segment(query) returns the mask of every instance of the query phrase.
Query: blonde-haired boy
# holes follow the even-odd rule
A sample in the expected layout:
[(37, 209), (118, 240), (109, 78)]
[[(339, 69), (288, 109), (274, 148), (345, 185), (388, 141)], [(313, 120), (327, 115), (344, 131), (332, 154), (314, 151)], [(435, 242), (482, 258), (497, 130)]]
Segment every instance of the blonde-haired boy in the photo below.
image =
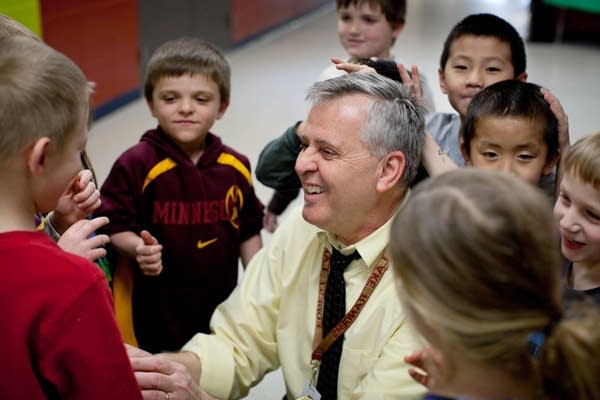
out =
[(0, 272), (3, 278), (0, 293), (0, 317), (9, 323), (0, 333), (0, 339), (4, 347), (4, 361), (1, 368), (0, 393), (7, 398), (67, 398), (76, 399), (141, 398), (111, 310), (111, 298), (103, 273), (89, 261), (63, 252), (45, 233), (37, 231), (32, 215), (53, 209), (68, 183), (81, 169), (81, 154), (86, 144), (90, 88), (81, 70), (68, 58), (38, 41), (27, 38), (13, 38), (0, 41), (0, 211)]
[[(85, 169), (79, 172), (68, 184), (54, 209), (48, 213), (35, 215), (35, 219), (39, 229), (44, 231), (56, 241), (60, 248), (68, 252), (96, 261), (105, 272), (110, 282), (110, 273), (104, 257), (107, 253), (102, 246), (107, 243), (109, 239), (106, 235), (93, 235), (94, 231), (109, 222), (107, 218), (101, 218), (87, 219), (90, 215), (100, 204), (100, 193), (96, 187), (94, 173), (85, 151), (81, 155), (82, 163)], [(0, 40), (18, 37), (24, 37), (41, 42), (40, 38), (19, 22), (4, 14), (0, 14)]]
[(580, 139), (569, 149), (564, 158), (564, 175), (560, 187), (560, 193), (554, 208), (554, 216), (561, 233), (561, 247), (562, 255), (566, 259), (565, 272), (567, 287), (572, 290), (588, 296), (600, 304), (600, 151), (600, 131)]

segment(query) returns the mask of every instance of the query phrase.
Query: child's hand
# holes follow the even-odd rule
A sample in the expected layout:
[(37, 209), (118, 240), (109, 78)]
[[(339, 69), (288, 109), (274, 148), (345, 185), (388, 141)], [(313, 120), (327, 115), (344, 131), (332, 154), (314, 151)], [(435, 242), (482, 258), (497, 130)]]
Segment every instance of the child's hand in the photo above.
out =
[(335, 65), (337, 70), (342, 70), (348, 73), (358, 73), (356, 72), (365, 73), (376, 73), (375, 69), (371, 67), (366, 65), (347, 62), (341, 59), (336, 57), (332, 57), (331, 60)]
[(429, 346), (414, 352), (404, 357), (404, 361), (423, 371), (423, 373), (416, 369), (412, 368), (409, 369), (409, 374), (413, 379), (434, 392), (435, 392), (442, 388), (443, 382), (442, 357), (437, 349)]
[(51, 224), (57, 231), (60, 235), (64, 232), (73, 224), (78, 221), (86, 218), (91, 212), (99, 207), (101, 203), (100, 194), (92, 179), (92, 172), (89, 170), (82, 170), (73, 178), (60, 198), (52, 216)]
[(568, 123), (568, 118), (561, 105), (559, 101), (553, 93), (549, 90), (545, 88), (541, 88), (541, 91), (544, 97), (544, 99), (548, 104), (556, 119), (558, 124), (558, 131), (559, 147), (563, 153), (570, 147), (570, 143)]
[(143, 230), (140, 234), (142, 241), (136, 248), (136, 260), (145, 276), (158, 276), (162, 271), (162, 247), (154, 237), (147, 231)]
[(412, 65), (410, 75), (404, 65), (400, 63), (397, 64), (398, 71), (402, 80), (403, 85), (407, 87), (411, 90), (410, 96), (412, 101), (422, 105), (423, 99), (420, 76), (417, 66), (416, 65)]
[(106, 251), (102, 246), (109, 242), (109, 237), (106, 235), (95, 235), (90, 237), (95, 231), (109, 222), (108, 217), (98, 217), (90, 220), (86, 219), (81, 219), (70, 226), (63, 234), (57, 242), (58, 246), (63, 250), (70, 253), (75, 254), (88, 259), (94, 261), (106, 255)]
[(264, 215), (263, 218), (263, 228), (267, 231), (271, 233), (272, 233), (277, 229), (278, 225), (278, 219), (277, 215), (268, 210), (266, 210)]

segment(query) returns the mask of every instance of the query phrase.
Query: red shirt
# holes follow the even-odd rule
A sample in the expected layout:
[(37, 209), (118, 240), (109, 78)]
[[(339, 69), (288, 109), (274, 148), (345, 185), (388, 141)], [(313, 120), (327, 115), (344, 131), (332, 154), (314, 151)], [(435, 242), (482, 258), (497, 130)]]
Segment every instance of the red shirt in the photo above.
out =
[(4, 323), (0, 333), (0, 341), (2, 348), (2, 362), (0, 366), (0, 394), (3, 399), (44, 399), (48, 398), (91, 399), (142, 399), (140, 390), (136, 382), (119, 333), (114, 318), (110, 293), (102, 271), (87, 260), (64, 252), (42, 232), (15, 231), (0, 234), (0, 317)]

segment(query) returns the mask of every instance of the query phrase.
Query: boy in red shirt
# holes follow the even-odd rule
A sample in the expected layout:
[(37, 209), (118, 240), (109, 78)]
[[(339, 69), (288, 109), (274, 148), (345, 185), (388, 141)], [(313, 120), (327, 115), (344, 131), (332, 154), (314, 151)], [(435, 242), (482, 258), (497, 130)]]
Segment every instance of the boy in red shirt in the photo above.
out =
[(0, 334), (4, 358), (0, 368), (0, 392), (3, 398), (44, 399), (51, 398), (90, 399), (126, 398), (139, 399), (141, 395), (125, 352), (111, 308), (111, 297), (102, 271), (87, 260), (64, 252), (43, 232), (37, 231), (32, 215), (53, 209), (66, 186), (81, 169), (81, 155), (86, 145), (91, 91), (85, 76), (71, 60), (40, 42), (27, 38), (3, 39), (0, 46), (0, 162), (0, 273), (3, 278), (0, 293), (0, 314), (6, 323)]

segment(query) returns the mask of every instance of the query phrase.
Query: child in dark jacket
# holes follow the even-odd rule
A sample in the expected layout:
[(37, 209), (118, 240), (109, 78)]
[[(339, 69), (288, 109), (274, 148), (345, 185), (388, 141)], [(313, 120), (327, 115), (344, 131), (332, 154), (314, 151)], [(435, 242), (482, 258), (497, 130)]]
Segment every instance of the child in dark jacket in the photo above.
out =
[[(262, 244), (260, 234), (262, 226), (263, 207), (254, 192), (248, 158), (222, 143), (220, 138), (209, 131), (215, 121), (222, 117), (229, 104), (230, 68), (220, 50), (208, 43), (195, 38), (181, 38), (164, 44), (155, 51), (146, 70), (145, 96), (152, 115), (158, 120), (158, 127), (145, 133), (139, 142), (119, 157), (101, 189), (102, 201), (98, 214), (108, 216), (111, 222), (104, 231), (110, 235), (112, 246), (130, 263), (117, 262), (117, 269), (133, 267), (133, 288), (131, 304), (135, 337), (140, 347), (151, 352), (178, 350), (197, 332), (208, 332), (210, 318), (215, 307), (226, 298), (236, 285), (239, 258), (245, 266)], [(118, 313), (130, 305), (127, 298), (121, 303), (118, 269), (115, 278), (115, 302)], [(133, 337), (127, 337), (129, 342), (136, 343)]]

